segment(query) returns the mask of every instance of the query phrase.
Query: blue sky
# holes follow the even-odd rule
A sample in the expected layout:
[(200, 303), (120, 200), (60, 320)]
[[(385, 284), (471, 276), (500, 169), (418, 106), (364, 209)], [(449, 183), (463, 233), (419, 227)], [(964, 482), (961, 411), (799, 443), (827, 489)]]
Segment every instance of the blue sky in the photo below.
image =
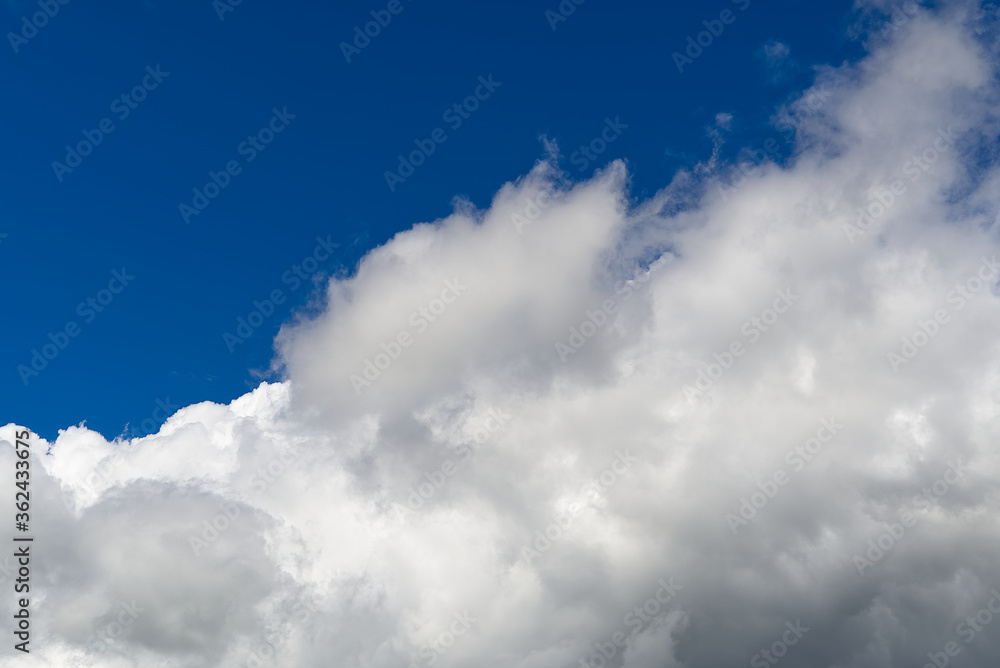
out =
[[(857, 18), (848, 2), (773, 2), (659, 3), (586, 1), (552, 29), (545, 11), (558, 11), (559, 2), (426, 3), (402, 0), (390, 22), (348, 63), (340, 45), (389, 3), (269, 3), (247, 0), (222, 15), (212, 3), (111, 2), (95, 4), (71, 0), (25, 41), (8, 42), (0, 78), (12, 101), (0, 113), (0, 126), (8, 162), (0, 253), (6, 272), (3, 294), (8, 316), (3, 332), (4, 411), (46, 437), (81, 421), (110, 438), (131, 424), (138, 434), (167, 415), (157, 406), (230, 401), (258, 384), (273, 357), (272, 340), (281, 324), (309, 305), (312, 284), (287, 274), (315, 252), (320, 238), (340, 246), (304, 276), (351, 271), (365, 252), (415, 224), (447, 216), (457, 195), (485, 208), (502, 183), (521, 177), (544, 153), (542, 136), (558, 142), (567, 179), (583, 179), (615, 158), (628, 161), (635, 197), (646, 198), (667, 183), (678, 169), (709, 159), (713, 145), (707, 129), (720, 111), (735, 116), (723, 157), (778, 135), (768, 121), (776, 108), (814, 80), (814, 66), (856, 60), (863, 50), (847, 29)], [(736, 18), (680, 73), (670, 56), (727, 8)], [(440, 127), (446, 137), (414, 172), (390, 191), (384, 174)], [(227, 345), (223, 337), (277, 288), (284, 299), (245, 342)], [(178, 208), (232, 161), (239, 163), (218, 196), (187, 223)], [(105, 119), (115, 126), (71, 172), (52, 166)], [(476, 92), (481, 76), (498, 84), (460, 124), (444, 112)], [(619, 118), (614, 140), (592, 161), (575, 152), (609, 126)], [(19, 372), (51, 339), (67, 344), (37, 375)], [(22, 17), (40, 11), (36, 3), (7, 1), (5, 31), (22, 31)], [(260, 152), (242, 143), (272, 122), (275, 111), (291, 115)], [(768, 63), (778, 40), (790, 51), (777, 68)], [(85, 305), (88, 298), (109, 301), (100, 312)], [(123, 288), (112, 271), (134, 275)]]

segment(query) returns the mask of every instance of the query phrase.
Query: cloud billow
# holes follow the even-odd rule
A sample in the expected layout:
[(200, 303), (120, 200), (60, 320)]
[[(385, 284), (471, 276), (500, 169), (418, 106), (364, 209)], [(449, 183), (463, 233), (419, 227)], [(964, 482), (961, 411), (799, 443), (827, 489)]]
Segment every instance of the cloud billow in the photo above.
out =
[[(626, 167), (615, 161), (586, 182), (566, 182), (551, 155), (520, 180), (502, 186), (486, 210), (461, 202), (447, 219), (413, 226), (364, 256), (354, 274), (328, 282), (322, 314), (286, 323), (276, 341), (275, 370), (284, 375), (225, 406), (205, 402), (180, 409), (153, 436), (111, 443), (82, 426), (64, 430), (35, 467), (40, 586), (34, 610), (40, 643), (30, 665), (355, 666), (618, 667), (753, 665), (868, 667), (934, 664), (942, 655), (967, 665), (996, 665), (1000, 651), (994, 627), (983, 623), (999, 584), (997, 508), (1000, 360), (997, 276), (978, 273), (996, 259), (1000, 169), (979, 159), (997, 135), (995, 44), (965, 3), (919, 11), (888, 32), (872, 32), (869, 55), (855, 64), (818, 70), (815, 87), (825, 103), (796, 120), (794, 153), (783, 166), (764, 158), (732, 188), (734, 166), (710, 162), (684, 172), (648, 201), (632, 198)], [(902, 166), (932, 146), (942, 131), (955, 138), (916, 178)], [(890, 191), (895, 199), (855, 237), (844, 233), (864, 208)], [(142, 609), (113, 642), (94, 647), (124, 603)], [(597, 309), (606, 317), (570, 355), (560, 349)], [(930, 319), (940, 325), (903, 365), (894, 359)], [(381, 355), (390, 360), (360, 393), (352, 379)], [(948, 295), (977, 275), (983, 284), (958, 308)], [(435, 306), (448, 284), (467, 286), (447, 305)], [(768, 315), (780, 294), (798, 297), (779, 314)], [(13, 447), (0, 449), (1, 465), (13, 470)], [(13, 424), (0, 437), (13, 444)]]

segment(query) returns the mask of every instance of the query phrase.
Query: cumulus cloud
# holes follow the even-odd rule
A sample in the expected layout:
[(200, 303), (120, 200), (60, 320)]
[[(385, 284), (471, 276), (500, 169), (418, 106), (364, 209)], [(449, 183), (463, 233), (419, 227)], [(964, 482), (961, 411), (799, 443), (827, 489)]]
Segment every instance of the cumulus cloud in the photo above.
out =
[[(998, 212), (996, 35), (967, 4), (921, 10), (876, 40), (862, 62), (819, 70), (816, 85), (791, 106), (793, 152), (781, 165), (768, 145), (752, 148), (752, 160), (685, 171), (647, 202), (632, 198), (626, 166), (614, 162), (588, 182), (567, 182), (551, 157), (499, 190), (486, 210), (461, 202), (447, 219), (416, 225), (365, 256), (354, 275), (330, 280), (322, 314), (286, 324), (276, 341), (278, 382), (264, 384), (227, 406), (205, 403), (180, 409), (153, 436), (110, 442), (82, 426), (65, 429), (53, 444), (33, 438), (34, 569), (32, 666), (468, 666), (505, 668), (766, 665), (868, 667), (924, 663), (954, 641), (966, 665), (994, 665), (1000, 655), (996, 631), (980, 618), (976, 632), (962, 620), (989, 606), (1000, 581), (998, 517), (1000, 364), (997, 254)], [(14, 470), (15, 425), (0, 428), (0, 469)], [(4, 596), (0, 608), (9, 620), (13, 601)]]

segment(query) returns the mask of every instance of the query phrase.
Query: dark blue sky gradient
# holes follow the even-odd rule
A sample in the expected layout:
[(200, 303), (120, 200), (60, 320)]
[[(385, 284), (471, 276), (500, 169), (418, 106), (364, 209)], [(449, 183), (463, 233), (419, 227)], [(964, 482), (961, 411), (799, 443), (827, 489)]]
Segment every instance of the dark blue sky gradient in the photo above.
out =
[[(81, 420), (108, 437), (162, 418), (156, 399), (180, 406), (207, 400), (225, 403), (256, 386), (273, 353), (272, 340), (281, 323), (308, 305), (309, 286), (293, 291), (281, 275), (314, 251), (318, 235), (342, 245), (321, 270), (350, 272), (364, 252), (412, 225), (446, 216), (457, 194), (484, 208), (500, 185), (527, 172), (542, 153), (541, 135), (559, 142), (570, 178), (585, 178), (612, 159), (626, 158), (633, 175), (633, 195), (645, 197), (667, 184), (676, 170), (709, 157), (712, 145), (705, 129), (722, 110), (736, 116), (726, 155), (776, 134), (767, 122), (776, 107), (813, 80), (813, 66), (857, 60), (862, 45), (845, 37), (854, 17), (849, 1), (812, 3), (752, 0), (745, 13), (729, 0), (707, 3), (585, 2), (553, 32), (543, 13), (559, 2), (402, 2), (403, 9), (348, 65), (338, 46), (388, 2), (280, 3), (245, 0), (220, 21), (210, 0), (177, 3), (71, 0), (15, 54), (5, 39), (0, 77), (9, 97), (0, 114), (7, 169), (0, 261), (5, 269), (1, 423), (24, 423), (48, 438)], [(382, 174), (439, 126), (448, 137), (412, 176), (390, 193)], [(231, 354), (221, 336), (277, 288), (289, 299)], [(728, 7), (737, 18), (681, 75), (670, 56)], [(177, 209), (231, 160), (239, 160), (242, 172), (187, 225)], [(107, 117), (116, 128), (60, 183), (50, 165)], [(17, 370), (72, 319), (81, 331), (26, 387)], [(619, 118), (629, 127), (583, 172), (568, 160), (573, 151), (600, 134), (606, 117)], [(457, 130), (447, 127), (441, 113), (475, 91), (478, 77), (492, 75), (501, 85)], [(236, 147), (284, 107), (297, 117), (249, 164)], [(77, 305), (107, 287), (112, 271), (124, 268), (136, 278), (89, 324), (77, 312)], [(170, 73), (123, 121), (111, 109), (112, 102), (142, 81), (147, 65)], [(793, 67), (775, 84), (759, 53), (770, 39), (790, 45)], [(3, 30), (20, 31), (21, 16), (39, 11), (35, 3), (8, 1)]]

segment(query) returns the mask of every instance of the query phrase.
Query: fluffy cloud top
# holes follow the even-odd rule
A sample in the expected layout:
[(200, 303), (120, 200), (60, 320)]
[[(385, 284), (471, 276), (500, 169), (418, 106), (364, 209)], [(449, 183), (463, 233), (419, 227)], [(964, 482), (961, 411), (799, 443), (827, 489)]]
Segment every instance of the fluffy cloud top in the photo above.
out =
[[(32, 666), (467, 666), (506, 668), (764, 665), (867, 667), (922, 664), (956, 647), (965, 666), (997, 664), (1000, 638), (980, 610), (1000, 607), (998, 499), (1000, 412), (997, 120), (996, 36), (990, 17), (959, 4), (932, 13), (915, 7), (890, 29), (871, 33), (871, 54), (857, 64), (819, 70), (815, 87), (778, 115), (785, 127), (735, 165), (701, 164), (646, 202), (630, 197), (626, 166), (615, 162), (586, 183), (566, 183), (551, 157), (499, 191), (486, 211), (461, 203), (446, 220), (414, 226), (365, 256), (354, 276), (329, 282), (323, 314), (285, 326), (276, 343), (281, 383), (265, 384), (227, 406), (205, 403), (180, 409), (154, 436), (110, 442), (83, 427), (70, 427), (52, 444), (33, 439), (34, 558)], [(0, 428), (0, 470), (14, 470), (15, 425)], [(775, 147), (794, 135), (793, 157), (776, 165)], [(0, 604), (8, 621), (15, 610), (8, 595)]]

